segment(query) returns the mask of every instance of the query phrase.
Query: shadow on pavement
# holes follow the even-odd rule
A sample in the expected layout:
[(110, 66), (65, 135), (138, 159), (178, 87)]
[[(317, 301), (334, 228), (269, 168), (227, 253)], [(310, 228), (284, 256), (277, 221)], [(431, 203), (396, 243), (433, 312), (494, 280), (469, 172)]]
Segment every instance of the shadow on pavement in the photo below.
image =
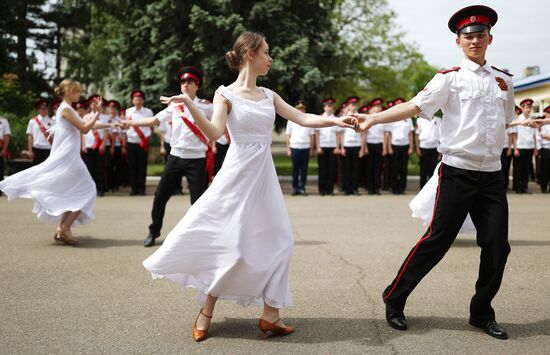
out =
[[(213, 321), (209, 331), (209, 336), (217, 338), (225, 338), (244, 339), (275, 342), (311, 344), (318, 343), (328, 343), (346, 341), (353, 341), (366, 346), (381, 346), (395, 338), (406, 335), (423, 335), (435, 330), (445, 330), (474, 333), (482, 333), (480, 329), (470, 326), (467, 318), (429, 317), (408, 317), (409, 330), (404, 332), (395, 330), (389, 327), (383, 319), (318, 318), (287, 318), (285, 322), (296, 327), (296, 333), (284, 337), (270, 336), (267, 340), (262, 339), (263, 334), (257, 328), (258, 319), (243, 319), (227, 318), (220, 322)], [(550, 335), (550, 318), (536, 322), (523, 324), (507, 323), (502, 323), (511, 339)]]
[[(512, 246), (550, 246), (550, 240), (509, 240), (509, 244)], [(454, 243), (453, 242), (453, 247), (478, 247), (475, 239), (456, 239)]]
[[(77, 248), (105, 248), (114, 247), (137, 246), (143, 246), (143, 240), (134, 240), (118, 239), (98, 238), (87, 236), (77, 236), (78, 242)], [(156, 243), (159, 245), (161, 243)]]

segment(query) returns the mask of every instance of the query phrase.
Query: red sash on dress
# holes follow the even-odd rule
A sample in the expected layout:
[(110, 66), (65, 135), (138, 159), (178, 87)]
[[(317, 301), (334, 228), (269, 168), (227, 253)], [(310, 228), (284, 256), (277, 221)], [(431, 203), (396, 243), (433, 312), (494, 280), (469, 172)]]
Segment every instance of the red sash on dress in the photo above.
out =
[(47, 131), (42, 123), (36, 115), (33, 119), (35, 120), (38, 125), (38, 126), (42, 133), (49, 143), (51, 145), (53, 141), (53, 140), (47, 132)]
[(207, 139), (197, 126), (190, 121), (185, 115), (185, 109), (183, 104), (179, 104), (175, 106), (179, 114), (183, 121), (199, 140), (207, 146), (206, 159), (206, 169), (208, 177), (209, 182), (212, 181), (213, 170), (214, 162), (214, 155), (211, 147)]
[[(147, 152), (148, 150), (149, 142), (147, 138), (144, 134), (142, 130), (139, 127), (133, 126), (132, 127), (139, 137), (140, 139), (139, 145), (143, 150)], [(133, 117), (129, 116), (129, 120), (132, 120), (132, 118)]]

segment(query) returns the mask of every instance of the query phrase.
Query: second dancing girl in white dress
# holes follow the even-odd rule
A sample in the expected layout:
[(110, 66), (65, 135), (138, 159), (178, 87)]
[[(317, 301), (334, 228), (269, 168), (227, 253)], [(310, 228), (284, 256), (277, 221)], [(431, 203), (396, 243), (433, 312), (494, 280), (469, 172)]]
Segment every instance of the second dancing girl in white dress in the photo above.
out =
[[(96, 124), (99, 114), (93, 115), (90, 121), (83, 123), (77, 112), (70, 105), (79, 100), (81, 93), (81, 87), (80, 82), (65, 78), (54, 91), (63, 100), (55, 115), (56, 119), (55, 134), (50, 155), (44, 162), (9, 177), (0, 183), (0, 189), (7, 194), (9, 201), (18, 198), (28, 198), (34, 201), (33, 213), (43, 220), (60, 223), (53, 237), (55, 241), (65, 244), (74, 245), (78, 241), (72, 237), (71, 228), (72, 224), (82, 224), (94, 218), (93, 209), (96, 198), (96, 192), (95, 185), (80, 155), (81, 133), (85, 133), (94, 127), (106, 128), (111, 126)], [(100, 106), (102, 101), (100, 97), (91, 104), (95, 106)]]
[(193, 327), (192, 337), (197, 341), (205, 339), (216, 301), (220, 298), (231, 300), (243, 306), (256, 304), (264, 307), (259, 323), (260, 331), (282, 335), (292, 334), (294, 328), (286, 325), (279, 319), (279, 308), (291, 305), (288, 275), (293, 243), (288, 215), (272, 158), (270, 147), (273, 126), (276, 114), (304, 126), (315, 127), (333, 126), (352, 127), (353, 118), (326, 117), (303, 113), (288, 105), (280, 96), (268, 89), (256, 86), (257, 77), (267, 74), (272, 63), (264, 36), (256, 33), (244, 33), (237, 40), (232, 50), (226, 54), (230, 67), (239, 72), (237, 80), (228, 87), (222, 86), (215, 92), (212, 122), (207, 120), (186, 94), (160, 99), (166, 104), (173, 102), (184, 103), (183, 117), (189, 111), (200, 129), (213, 142), (223, 135), (227, 124), (232, 142), (223, 165), (210, 187), (169, 234), (161, 247), (142, 264), (156, 277), (165, 277), (183, 285), (199, 289), (201, 309)]

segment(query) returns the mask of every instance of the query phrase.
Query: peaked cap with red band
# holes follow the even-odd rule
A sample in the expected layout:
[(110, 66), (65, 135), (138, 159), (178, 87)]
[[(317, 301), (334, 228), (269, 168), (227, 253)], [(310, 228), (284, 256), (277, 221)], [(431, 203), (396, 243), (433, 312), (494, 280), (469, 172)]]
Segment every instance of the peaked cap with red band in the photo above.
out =
[(121, 108), (121, 104), (116, 100), (112, 100), (108, 101), (108, 106), (111, 107), (117, 107), (115, 108), (119, 109)]
[(178, 70), (176, 75), (178, 83), (185, 79), (191, 79), (195, 81), (198, 85), (199, 86), (201, 86), (203, 81), (203, 76), (200, 70), (197, 68), (193, 66), (184, 66)]
[(367, 113), (369, 111), (370, 107), (371, 106), (364, 105), (366, 106), (362, 106), (359, 110), (359, 113)]
[(41, 107), (45, 106), (47, 109), (48, 105), (48, 100), (46, 99), (39, 99), (35, 104), (35, 108), (38, 109)]
[(498, 17), (497, 12), (487, 6), (479, 5), (466, 7), (456, 12), (450, 19), (448, 23), (448, 27), (452, 32), (457, 34), (462, 33), (469, 33), (480, 32), (486, 29), (489, 29), (496, 24)]
[(78, 101), (75, 106), (76, 106), (76, 109), (84, 108), (84, 109), (88, 108), (88, 104), (86, 100), (80, 100), (82, 101)]
[(383, 106), (383, 104), (384, 100), (381, 98), (376, 98), (372, 99), (369, 105), (370, 106)]
[(145, 99), (145, 95), (144, 95), (143, 91), (139, 90), (133, 90), (130, 95), (132, 99), (135, 97), (140, 97), (144, 99)]
[(542, 111), (545, 113), (549, 113), (550, 115), (550, 106), (548, 106)]
[(331, 105), (335, 103), (337, 101), (333, 98), (331, 97), (327, 97), (323, 99), (322, 102), (323, 105)]
[(525, 99), (520, 102), (520, 106), (527, 105), (531, 106), (532, 105), (534, 101), (531, 99)]
[(358, 103), (360, 100), (361, 99), (357, 96), (350, 96), (352, 97), (348, 97), (345, 102), (347, 104), (354, 103)]

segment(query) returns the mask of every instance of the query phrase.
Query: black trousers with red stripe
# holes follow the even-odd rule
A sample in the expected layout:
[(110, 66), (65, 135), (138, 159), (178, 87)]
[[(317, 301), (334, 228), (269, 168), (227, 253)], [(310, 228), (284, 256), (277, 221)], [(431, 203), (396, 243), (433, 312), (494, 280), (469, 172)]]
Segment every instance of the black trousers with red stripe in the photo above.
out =
[(500, 286), (510, 248), (508, 241), (508, 207), (501, 170), (494, 172), (484, 172), (465, 170), (442, 164), (439, 171), (439, 183), (432, 221), (426, 233), (411, 251), (393, 281), (384, 292), (385, 299), (397, 310), (403, 310), (408, 296), (423, 278), (443, 257), (454, 241), (468, 213), (469, 212), (477, 231), (477, 243), (481, 248), (481, 254), (478, 279), (475, 286), (476, 291), (470, 303), (470, 316), (478, 320), (495, 320), (495, 314), (491, 304)]

